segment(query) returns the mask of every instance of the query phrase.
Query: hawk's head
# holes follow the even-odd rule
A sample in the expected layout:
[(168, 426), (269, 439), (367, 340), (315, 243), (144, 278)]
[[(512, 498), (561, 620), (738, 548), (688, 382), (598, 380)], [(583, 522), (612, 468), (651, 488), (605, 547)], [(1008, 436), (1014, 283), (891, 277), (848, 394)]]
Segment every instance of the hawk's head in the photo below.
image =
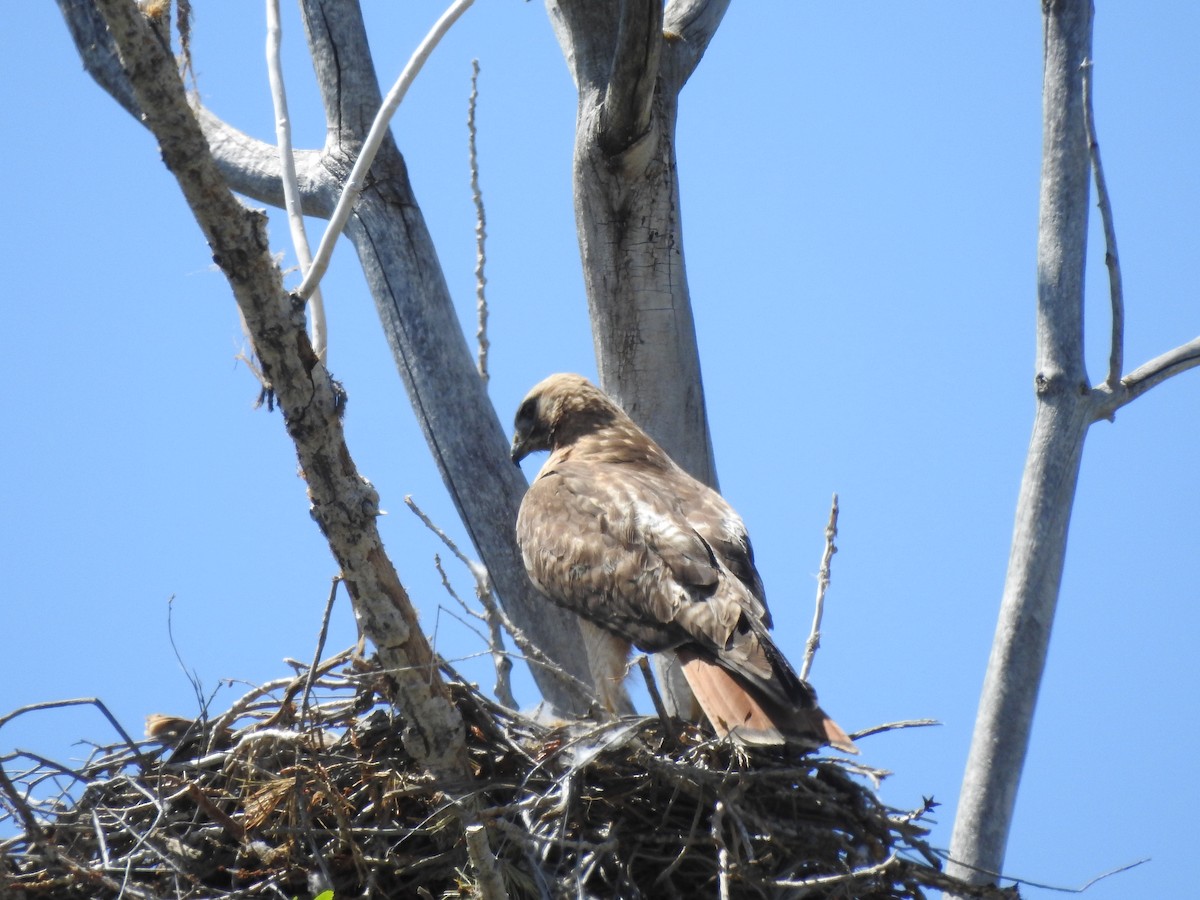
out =
[(601, 429), (626, 416), (610, 398), (588, 380), (576, 374), (560, 373), (548, 377), (534, 387), (521, 404), (515, 418), (515, 431), (511, 448), (513, 463), (518, 463), (529, 454), (542, 450), (551, 450), (570, 444), (582, 436)]

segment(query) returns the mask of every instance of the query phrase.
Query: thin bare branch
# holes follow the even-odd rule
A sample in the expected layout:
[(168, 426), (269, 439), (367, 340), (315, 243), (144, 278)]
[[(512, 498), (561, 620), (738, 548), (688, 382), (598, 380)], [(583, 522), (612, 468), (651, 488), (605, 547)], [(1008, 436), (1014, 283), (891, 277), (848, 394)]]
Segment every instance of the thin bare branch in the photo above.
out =
[(829, 518), (825, 530), (825, 546), (818, 575), (818, 582), (813, 621), (799, 675), (802, 680), (807, 679), (820, 643), (825, 594), (830, 582), (831, 571), (830, 566), (833, 554), (837, 552), (835, 541), (837, 533), (837, 521), (839, 512), (838, 497), (835, 492), (832, 501)]
[(477, 581), (487, 581), (487, 572), (482, 565), (463, 554), (455, 542), (438, 526), (428, 517), (411, 496), (407, 495), (404, 499), (405, 503), (414, 514), (421, 520), (424, 525), (438, 537), (463, 565), (467, 567)]
[[(454, 541), (427, 516), (410, 496), (405, 496), (405, 503), (410, 509), (447, 547), (470, 571), (476, 582), (476, 595), (486, 611), (482, 617), (487, 622), (489, 633), (488, 642), (496, 670), (497, 678), (495, 693), (498, 701), (515, 710), (517, 705), (511, 689), (511, 660), (504, 649), (502, 629), (506, 627), (512, 632), (492, 593), (490, 578), (485, 567), (462, 553)], [(448, 578), (442, 571), (443, 582), (452, 595), (457, 598), (449, 584)]]
[[(266, 53), (270, 86), (275, 116), (275, 123), (286, 213), (294, 249), (303, 275), (312, 267), (312, 257), (305, 226), (291, 137), (291, 127), (281, 61), (282, 30), (278, 0), (267, 0), (266, 7), (267, 30)], [(314, 352), (323, 363), (327, 361), (327, 328), (322, 296), (318, 286), (308, 299), (310, 322), (310, 334)]]
[(141, 763), (148, 763), (133, 739), (111, 712), (101, 699), (94, 697), (86, 697), (54, 701), (48, 701), (25, 705), (0, 716), (0, 728), (19, 716), (30, 712), (84, 705), (94, 706), (107, 720), (114, 729), (121, 737), (134, 756)]
[(670, 733), (670, 719), (653, 675), (649, 659), (645, 654), (639, 654), (636, 660), (636, 664), (641, 672), (649, 695), (656, 712), (668, 734)]
[(1001, 871), (1029, 741), (1061, 585), (1069, 524), (1081, 463), (1084, 437), (1099, 404), (1088, 389), (1084, 352), (1084, 275), (1091, 169), (1083, 112), (1081, 64), (1092, 55), (1092, 0), (1061, 0), (1044, 4), (1043, 143), (1037, 252), (1037, 335), (1035, 371), (1036, 413), (1017, 505), (1006, 579), (952, 832), (950, 874), (971, 882), (987, 880), (980, 870)]
[(943, 723), (937, 720), (925, 718), (925, 719), (904, 720), (882, 724), (854, 732), (851, 736), (852, 740), (856, 741), (868, 736), (895, 730), (919, 727), (939, 726)]
[(1124, 314), (1123, 289), (1111, 203), (1102, 166), (1095, 123), (1091, 79), (1094, 64), (1091, 59), (1086, 59), (1081, 66), (1084, 123), (1087, 131), (1089, 151), (1097, 193), (1097, 204), (1101, 214), (1106, 244), (1105, 262), (1109, 273), (1111, 308), (1111, 344), (1108, 373), (1106, 383), (1111, 390), (1115, 390), (1119, 384), (1123, 368)]
[(778, 880), (773, 883), (779, 887), (798, 889), (833, 886), (840, 883), (853, 882), (869, 876), (878, 875), (883, 873), (897, 862), (898, 854), (894, 852), (884, 860), (877, 864), (860, 868), (842, 874), (823, 876), (818, 876), (797, 880)]
[(336, 597), (338, 585), (343, 581), (340, 574), (333, 577), (312, 662), (308, 670), (304, 684), (304, 690), (302, 696), (300, 717), (303, 724), (307, 713), (309, 700), (326, 642), (332, 611)]
[(334, 248), (365, 186), (367, 174), (388, 131), (391, 120), (412, 83), (439, 42), (453, 24), (475, 0), (455, 0), (435, 23), (414, 52), (389, 93), (375, 118), (314, 257), (313, 263), (295, 293), (305, 300), (311, 296), (327, 270)]
[(480, 185), (477, 152), (476, 108), (478, 97), (477, 81), (480, 70), (478, 60), (474, 59), (472, 63), (472, 74), (468, 113), (469, 157), (472, 197), (476, 212), (476, 223), (475, 230), (477, 255), (475, 271), (476, 282), (478, 362), (480, 376), (486, 386), (489, 380), (488, 363), (488, 353), (490, 344), (487, 331), (488, 313), (485, 290), (487, 280), (485, 275), (486, 255), (485, 250), (486, 234), (486, 217)]
[(1200, 336), (1149, 361), (1125, 377), (1115, 391), (1110, 390), (1106, 384), (1096, 388), (1093, 393), (1097, 399), (1095, 419), (1111, 418), (1117, 410), (1171, 377), (1200, 365)]

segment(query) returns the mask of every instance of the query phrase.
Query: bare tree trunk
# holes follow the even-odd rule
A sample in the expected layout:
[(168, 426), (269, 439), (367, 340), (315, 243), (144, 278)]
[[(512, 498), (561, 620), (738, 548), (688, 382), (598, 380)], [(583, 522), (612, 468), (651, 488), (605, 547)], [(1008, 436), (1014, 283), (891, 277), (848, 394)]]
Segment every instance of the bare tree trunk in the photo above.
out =
[[(574, 163), (575, 211), (597, 362), (602, 385), (689, 473), (715, 487), (717, 483), (684, 260), (679, 191), (674, 144), (679, 92), (702, 56), (727, 7), (728, 0), (669, 3), (665, 11), (661, 0), (547, 0), (548, 13), (579, 92)], [(659, 654), (655, 661), (669, 708), (694, 716), (692, 696), (669, 654)], [(610, 640), (598, 634), (587, 642)]]
[(1006, 582), (952, 835), (950, 873), (974, 883), (989, 883), (1001, 869), (1059, 593), (1069, 523), (1086, 431), (1096, 414), (1083, 360), (1083, 297), (1088, 211), (1090, 161), (1084, 118), (1081, 65), (1091, 56), (1092, 0), (1046, 0), (1045, 11), (1044, 135), (1038, 246), (1036, 417), (1020, 493)]
[[(389, 136), (372, 169), (370, 183), (345, 231), (355, 245), (409, 398), (449, 492), (498, 593), (515, 624), (566, 672), (585, 683), (591, 683), (577, 620), (539, 596), (528, 581), (515, 541), (515, 516), (527, 484), (508, 458), (508, 438), (487, 396), (458, 321), (436, 253), (413, 194), (401, 154)], [(304, 210), (309, 215), (329, 217), (382, 100), (358, 3), (351, 0), (302, 0), (301, 6), (329, 128), (324, 150), (297, 152)], [(204, 111), (200, 117), (225, 178), (233, 189), (267, 203), (283, 205), (277, 149), (240, 133)], [(127, 85), (93, 5), (95, 0), (58, 0), (86, 64), (98, 82), (130, 109)], [(569, 682), (534, 664), (532, 673), (545, 699), (559, 711), (583, 712), (592, 702)]]

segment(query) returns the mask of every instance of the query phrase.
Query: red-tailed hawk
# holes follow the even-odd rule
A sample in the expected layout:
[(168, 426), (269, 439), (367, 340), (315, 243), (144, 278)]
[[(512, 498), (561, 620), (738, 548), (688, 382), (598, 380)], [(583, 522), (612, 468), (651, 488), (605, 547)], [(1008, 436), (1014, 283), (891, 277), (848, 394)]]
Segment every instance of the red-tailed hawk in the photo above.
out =
[(743, 521), (720, 495), (685, 472), (607, 395), (578, 374), (555, 374), (534, 387), (517, 411), (512, 451), (515, 463), (539, 449), (552, 452), (523, 499), (517, 522), (517, 537), (531, 581), (548, 598), (622, 638), (625, 658), (631, 643), (646, 653), (674, 649), (698, 703), (718, 734), (751, 744), (827, 744), (857, 753), (847, 734), (818, 707), (814, 690), (800, 679), (768, 635), (771, 620)]

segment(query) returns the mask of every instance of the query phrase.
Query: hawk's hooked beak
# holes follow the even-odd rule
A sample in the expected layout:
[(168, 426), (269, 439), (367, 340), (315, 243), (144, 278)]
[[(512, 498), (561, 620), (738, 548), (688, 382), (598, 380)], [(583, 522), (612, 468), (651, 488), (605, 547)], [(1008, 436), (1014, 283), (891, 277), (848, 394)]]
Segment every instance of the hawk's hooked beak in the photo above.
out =
[(519, 432), (514, 434), (511, 445), (510, 454), (513, 463), (519, 467), (521, 461), (531, 452), (527, 447), (527, 442)]

